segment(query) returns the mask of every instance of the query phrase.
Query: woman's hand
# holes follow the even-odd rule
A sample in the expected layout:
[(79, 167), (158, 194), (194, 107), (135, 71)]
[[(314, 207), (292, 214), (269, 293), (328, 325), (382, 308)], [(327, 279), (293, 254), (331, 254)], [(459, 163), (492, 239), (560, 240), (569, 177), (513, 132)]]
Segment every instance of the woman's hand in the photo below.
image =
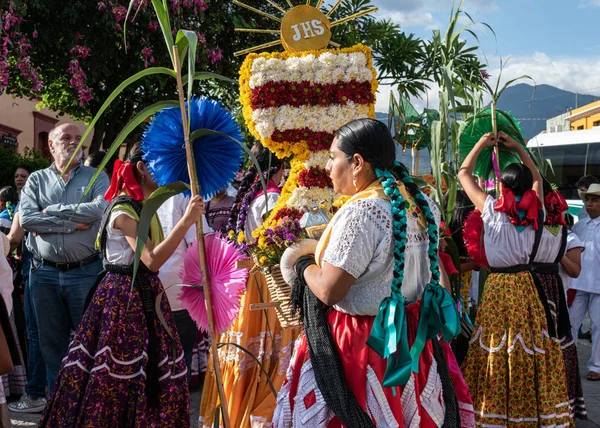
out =
[(201, 216), (205, 214), (205, 205), (203, 199), (198, 195), (197, 195), (191, 199), (186, 209), (186, 211), (182, 219), (184, 220), (186, 225), (190, 228)]
[(492, 132), (488, 132), (481, 137), (477, 144), (482, 146), (485, 147), (489, 147), (493, 146), (496, 142), (496, 137)]
[(521, 145), (506, 133), (502, 131), (498, 133), (498, 141), (505, 147), (509, 149), (514, 149), (514, 150), (518, 149)]

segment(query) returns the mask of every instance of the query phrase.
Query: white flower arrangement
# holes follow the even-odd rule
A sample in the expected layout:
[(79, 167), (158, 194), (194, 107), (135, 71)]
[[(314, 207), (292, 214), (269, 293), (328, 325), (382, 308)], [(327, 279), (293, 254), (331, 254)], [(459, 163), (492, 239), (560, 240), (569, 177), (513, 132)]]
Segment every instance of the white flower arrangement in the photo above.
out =
[(311, 152), (308, 160), (303, 163), (304, 168), (308, 170), (312, 168), (318, 167), (325, 168), (326, 165), (329, 159), (329, 151), (325, 150), (315, 152)]
[(315, 132), (334, 132), (343, 125), (355, 119), (364, 118), (369, 116), (369, 105), (356, 104), (349, 100), (346, 104), (337, 104), (325, 106), (309, 106), (295, 107), (287, 105), (278, 107), (261, 109), (256, 109), (252, 111), (252, 119), (261, 138), (271, 138), (272, 134), (277, 130), (282, 131), (293, 129), (300, 129), (307, 127)]

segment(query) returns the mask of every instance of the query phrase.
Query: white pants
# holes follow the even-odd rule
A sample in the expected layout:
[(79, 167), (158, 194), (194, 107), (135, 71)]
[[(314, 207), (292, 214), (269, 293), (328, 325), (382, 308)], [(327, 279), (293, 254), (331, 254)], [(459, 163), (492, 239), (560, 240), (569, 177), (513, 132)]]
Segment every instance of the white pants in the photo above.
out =
[(586, 313), (589, 313), (591, 319), (592, 341), (592, 350), (590, 359), (587, 365), (588, 371), (593, 371), (600, 374), (600, 293), (593, 293), (577, 290), (575, 298), (572, 305), (569, 309), (573, 337), (576, 339), (578, 336), (578, 331), (581, 326)]

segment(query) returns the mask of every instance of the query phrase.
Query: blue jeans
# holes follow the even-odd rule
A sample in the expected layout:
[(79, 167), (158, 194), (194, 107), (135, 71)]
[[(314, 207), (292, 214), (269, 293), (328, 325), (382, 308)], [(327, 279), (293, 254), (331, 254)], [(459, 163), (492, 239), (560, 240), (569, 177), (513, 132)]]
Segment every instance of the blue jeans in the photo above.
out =
[(197, 326), (190, 316), (187, 310), (172, 311), (180, 340), (184, 353), (184, 359), (185, 359), (188, 372), (187, 379), (188, 377), (188, 386), (191, 378), (191, 368), (193, 352), (193, 349), (196, 342), (196, 337), (198, 330)]
[(28, 380), (25, 390), (28, 395), (37, 398), (46, 396), (46, 366), (40, 348), (38, 329), (38, 322), (33, 304), (29, 282), (29, 271), (24, 278), (24, 307), (26, 323), (26, 328), (28, 343)]
[(102, 263), (100, 259), (82, 267), (66, 271), (46, 265), (40, 264), (36, 259), (31, 261), (30, 278), (30, 289), (36, 314), (39, 321), (38, 325), (40, 349), (47, 368), (47, 375), (48, 393), (50, 394), (60, 368), (62, 360), (68, 351), (71, 331), (77, 329), (83, 314), (85, 301), (89, 291), (95, 282), (98, 274), (102, 269)]

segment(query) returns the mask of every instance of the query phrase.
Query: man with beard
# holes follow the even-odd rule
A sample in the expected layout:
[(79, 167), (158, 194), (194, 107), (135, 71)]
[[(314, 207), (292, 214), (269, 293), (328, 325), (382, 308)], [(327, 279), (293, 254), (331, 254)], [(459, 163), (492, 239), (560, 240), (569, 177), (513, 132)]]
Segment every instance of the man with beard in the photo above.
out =
[[(28, 233), (27, 246), (33, 255), (30, 271), (30, 287), (34, 310), (38, 320), (40, 348), (47, 367), (48, 394), (51, 389), (68, 348), (71, 330), (76, 329), (83, 314), (86, 297), (102, 267), (100, 255), (95, 246), (100, 220), (107, 204), (103, 197), (109, 185), (108, 177), (102, 172), (85, 197), (84, 192), (97, 169), (84, 166), (81, 161), (82, 151), (76, 149), (81, 139), (81, 132), (74, 124), (63, 124), (53, 129), (49, 134), (49, 145), (54, 161), (50, 167), (32, 173), (23, 189), (19, 208), (21, 225)], [(75, 152), (73, 162), (69, 161)]]

